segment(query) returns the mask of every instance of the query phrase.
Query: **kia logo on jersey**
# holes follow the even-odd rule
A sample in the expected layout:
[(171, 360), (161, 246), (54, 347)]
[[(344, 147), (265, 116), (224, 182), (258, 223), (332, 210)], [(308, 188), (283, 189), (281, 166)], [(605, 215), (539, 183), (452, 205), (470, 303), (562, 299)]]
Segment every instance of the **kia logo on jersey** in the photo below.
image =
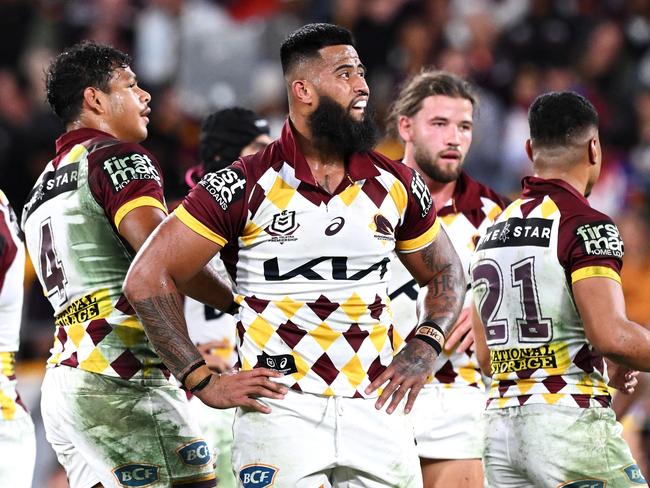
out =
[(241, 468), (239, 472), (239, 476), (244, 488), (265, 488), (273, 486), (278, 471), (278, 468), (268, 465), (256, 464), (254, 465), (248, 465)]

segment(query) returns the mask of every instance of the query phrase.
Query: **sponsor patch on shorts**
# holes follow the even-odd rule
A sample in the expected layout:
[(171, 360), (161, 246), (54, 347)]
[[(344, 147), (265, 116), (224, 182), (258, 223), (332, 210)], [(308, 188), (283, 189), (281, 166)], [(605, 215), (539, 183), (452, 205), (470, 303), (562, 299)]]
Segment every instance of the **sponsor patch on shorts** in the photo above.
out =
[(626, 476), (633, 484), (637, 484), (641, 485), (648, 484), (637, 464), (633, 464), (623, 468), (623, 470)]
[(198, 439), (184, 445), (177, 449), (177, 453), (185, 464), (193, 466), (202, 466), (210, 463), (212, 458), (209, 447), (205, 441), (201, 439)]
[(271, 465), (257, 464), (250, 464), (242, 467), (239, 471), (239, 478), (244, 488), (266, 488), (274, 485), (275, 478), (279, 469)]
[(602, 480), (594, 479), (583, 479), (581, 480), (576, 480), (568, 482), (559, 486), (558, 488), (606, 488), (606, 481)]
[(120, 486), (129, 487), (145, 487), (151, 485), (159, 480), (159, 474), (160, 466), (156, 465), (141, 463), (134, 463), (130, 464), (126, 464), (114, 469), (113, 473), (117, 480)]

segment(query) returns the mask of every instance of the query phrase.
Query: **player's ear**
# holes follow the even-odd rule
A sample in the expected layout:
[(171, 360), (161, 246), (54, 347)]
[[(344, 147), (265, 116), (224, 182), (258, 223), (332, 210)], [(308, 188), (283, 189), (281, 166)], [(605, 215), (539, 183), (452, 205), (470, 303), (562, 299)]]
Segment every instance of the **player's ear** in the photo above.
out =
[(86, 87), (83, 92), (83, 103), (85, 107), (95, 113), (100, 114), (105, 113), (105, 106), (106, 102), (104, 99), (104, 93), (100, 90), (94, 87)]
[(589, 160), (591, 164), (596, 164), (600, 161), (601, 153), (600, 155), (601, 150), (599, 141), (597, 137), (592, 137), (589, 142), (588, 146), (588, 150)]
[(399, 115), (397, 122), (397, 130), (399, 135), (404, 142), (411, 142), (412, 136), (412, 122), (410, 118), (404, 115)]
[(307, 105), (311, 105), (314, 101), (314, 94), (315, 92), (312, 85), (308, 81), (303, 79), (304, 80), (295, 80), (291, 82), (291, 91), (294, 98), (302, 103)]
[(533, 152), (532, 143), (531, 139), (527, 139), (525, 145), (525, 147), (526, 153), (530, 161), (533, 162)]

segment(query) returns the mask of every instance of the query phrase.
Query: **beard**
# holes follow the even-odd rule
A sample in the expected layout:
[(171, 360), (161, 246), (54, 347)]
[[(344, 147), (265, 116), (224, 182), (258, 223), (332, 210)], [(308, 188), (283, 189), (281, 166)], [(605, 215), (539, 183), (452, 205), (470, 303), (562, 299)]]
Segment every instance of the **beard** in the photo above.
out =
[(346, 109), (330, 97), (326, 96), (321, 96), (318, 107), (308, 118), (308, 123), (312, 134), (314, 147), (319, 151), (328, 154), (336, 154), (346, 158), (354, 153), (364, 153), (373, 149), (377, 142), (379, 133), (371, 113), (366, 109), (364, 116), (361, 121), (357, 121), (350, 115)]
[(438, 158), (435, 158), (425, 149), (415, 146), (414, 155), (415, 162), (422, 171), (430, 178), (434, 181), (441, 183), (449, 183), (458, 179), (461, 174), (464, 160), (462, 158), (456, 167), (450, 166), (444, 168), (438, 164)]

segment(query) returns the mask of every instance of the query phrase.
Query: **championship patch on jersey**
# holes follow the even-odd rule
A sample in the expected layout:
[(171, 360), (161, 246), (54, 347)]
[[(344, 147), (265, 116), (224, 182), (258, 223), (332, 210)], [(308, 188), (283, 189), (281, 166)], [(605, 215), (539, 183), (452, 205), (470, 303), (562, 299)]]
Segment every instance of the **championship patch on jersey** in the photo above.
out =
[(162, 181), (159, 173), (151, 159), (146, 154), (133, 153), (118, 156), (114, 156), (101, 163), (101, 167), (108, 177), (111, 183), (111, 187), (114, 193), (118, 192), (128, 185), (131, 181), (140, 180), (154, 180), (162, 188)]
[(270, 465), (256, 464), (254, 465), (247, 465), (242, 467), (239, 472), (239, 478), (244, 488), (265, 488), (273, 486), (279, 468)]
[(598, 256), (611, 256), (621, 258), (624, 253), (624, 245), (616, 225), (609, 221), (601, 221), (581, 225), (576, 229), (575, 233), (584, 250), (587, 255)]
[(242, 171), (236, 168), (230, 167), (218, 171), (206, 174), (203, 179), (199, 182), (200, 186), (204, 187), (224, 211), (228, 209), (230, 205), (243, 197), (245, 193), (246, 180)]
[(413, 171), (413, 178), (411, 182), (411, 190), (419, 205), (421, 212), (421, 217), (425, 217), (429, 212), (433, 205), (432, 197), (422, 177), (415, 171)]
[(477, 249), (479, 250), (506, 247), (527, 246), (548, 247), (550, 244), (551, 232), (553, 221), (549, 219), (537, 218), (524, 218), (513, 217), (503, 222), (500, 222), (488, 228), (483, 236), (480, 240)]

